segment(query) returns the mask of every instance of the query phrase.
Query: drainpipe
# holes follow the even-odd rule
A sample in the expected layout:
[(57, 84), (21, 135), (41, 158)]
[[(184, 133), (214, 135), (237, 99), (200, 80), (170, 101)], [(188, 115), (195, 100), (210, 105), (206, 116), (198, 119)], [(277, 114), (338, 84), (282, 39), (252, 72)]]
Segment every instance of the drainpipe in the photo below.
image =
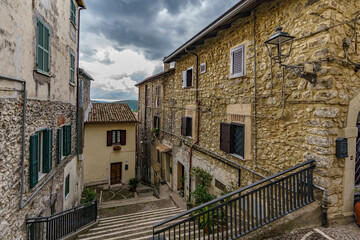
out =
[(23, 112), (22, 131), (22, 143), (21, 170), (21, 180), (20, 199), (20, 210), (22, 207), (23, 196), (24, 186), (24, 172), (25, 152), (25, 137), (26, 115), (27, 95), (26, 85), (26, 81), (19, 79), (6, 76), (0, 75), (0, 79), (4, 79), (10, 81), (19, 82), (23, 84)]
[(328, 197), (327, 190), (324, 188), (315, 184), (313, 184), (314, 187), (322, 191), (323, 191), (323, 196), (321, 209), (322, 213), (321, 217), (322, 225), (322, 226), (327, 227), (328, 227), (328, 218), (327, 214), (328, 204)]
[[(197, 123), (196, 135), (196, 139), (195, 143), (191, 145), (189, 153), (189, 191), (190, 193), (192, 189), (191, 184), (191, 178), (190, 174), (192, 166), (192, 153), (194, 146), (198, 144), (199, 140), (199, 136), (200, 120), (200, 104), (198, 91), (198, 72), (199, 58), (197, 54), (192, 52), (189, 52), (185, 47), (185, 50), (186, 52), (194, 55), (196, 59), (196, 89), (195, 93), (196, 105)], [(189, 194), (189, 200), (191, 200), (191, 194)]]
[(79, 71), (79, 57), (80, 35), (80, 11), (84, 9), (82, 6), (80, 9), (79, 7), (78, 18), (78, 25), (77, 44), (77, 92), (76, 111), (76, 122), (77, 140), (76, 138), (77, 144), (77, 157), (79, 160), (79, 127), (80, 129), (79, 122), (79, 108), (80, 110), (79, 101), (80, 91), (79, 86), (80, 88)]

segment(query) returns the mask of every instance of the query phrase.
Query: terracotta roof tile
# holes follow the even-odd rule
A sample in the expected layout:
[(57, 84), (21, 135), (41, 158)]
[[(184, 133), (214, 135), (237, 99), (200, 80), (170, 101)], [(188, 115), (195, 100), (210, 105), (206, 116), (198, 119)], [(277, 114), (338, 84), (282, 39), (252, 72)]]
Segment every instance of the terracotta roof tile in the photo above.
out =
[(89, 117), (87, 123), (110, 123), (131, 122), (137, 122), (137, 121), (133, 113), (127, 104), (117, 103), (94, 103), (92, 106), (91, 112), (89, 113)]

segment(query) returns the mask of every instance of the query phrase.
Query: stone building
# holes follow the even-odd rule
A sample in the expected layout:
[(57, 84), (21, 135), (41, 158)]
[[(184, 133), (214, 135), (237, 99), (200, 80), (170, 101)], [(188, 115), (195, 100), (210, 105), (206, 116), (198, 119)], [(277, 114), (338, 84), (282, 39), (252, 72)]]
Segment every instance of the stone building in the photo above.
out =
[(85, 138), (84, 156), (86, 160), (84, 166), (84, 178), (85, 186), (99, 186), (108, 187), (126, 183), (127, 184), (130, 179), (135, 177), (136, 140), (136, 127), (137, 121), (133, 113), (127, 104), (115, 103), (94, 103), (91, 108), (88, 118), (85, 123)]
[[(139, 174), (151, 181), (149, 163), (158, 161), (158, 153), (148, 149), (150, 144), (154, 149), (161, 144), (168, 146), (167, 158), (171, 159), (171, 164), (165, 165), (172, 177), (171, 187), (175, 190), (184, 191), (186, 197), (194, 189), (196, 180), (189, 177), (189, 169), (196, 166), (210, 172), (214, 177), (210, 191), (219, 194), (225, 187), (236, 188), (246, 186), (253, 182), (274, 174), (310, 159), (316, 160), (314, 183), (327, 190), (329, 204), (328, 215), (330, 219), (351, 215), (353, 207), (355, 176), (355, 162), (359, 157), (356, 147), (358, 116), (360, 109), (360, 89), (359, 74), (360, 60), (357, 47), (359, 39), (355, 26), (359, 21), (358, 11), (360, 2), (355, 0), (344, 1), (336, 0), (247, 1), (241, 0), (235, 5), (164, 59), (165, 71), (138, 84), (139, 90), (138, 164), (144, 168)], [(283, 27), (283, 31), (294, 37), (290, 54), (281, 66), (271, 59), (265, 43), (279, 26)], [(160, 116), (159, 136), (153, 139), (151, 133), (155, 125), (154, 116)], [(342, 149), (345, 153), (342, 157), (336, 149), (339, 138), (344, 138), (347, 143)], [(160, 84), (160, 107), (156, 108), (156, 88)], [(291, 44), (284, 44), (283, 54), (289, 52)], [(169, 63), (175, 64), (174, 70), (167, 70)], [(244, 167), (238, 170), (231, 162)], [(269, 48), (273, 56), (278, 53)]]
[(78, 81), (78, 58), (80, 9), (85, 9), (84, 0), (55, 1), (45, 0), (26, 1), (14, 0), (0, 2), (0, 53), (2, 57), (0, 69), (0, 169), (0, 239), (26, 239), (27, 228), (26, 223), (26, 218), (51, 215), (73, 207), (79, 204), (82, 188), (82, 171), (81, 162), (83, 158), (80, 153), (79, 142), (80, 138), (78, 129), (81, 124), (79, 116)]

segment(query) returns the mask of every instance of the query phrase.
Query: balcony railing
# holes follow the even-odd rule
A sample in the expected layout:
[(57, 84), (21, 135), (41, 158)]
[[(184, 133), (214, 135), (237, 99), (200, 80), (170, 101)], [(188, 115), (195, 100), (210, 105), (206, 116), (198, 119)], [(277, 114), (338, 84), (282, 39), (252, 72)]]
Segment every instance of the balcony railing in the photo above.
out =
[(158, 223), (153, 226), (153, 239), (236, 239), (287, 214), (296, 210), (314, 201), (313, 186), (313, 178), (314, 160), (310, 160), (272, 176), (257, 182), (187, 211), (178, 215)]
[(95, 199), (94, 201), (82, 205), (62, 212), (56, 214), (48, 217), (26, 218), (27, 230), (27, 238), (30, 240), (52, 240), (59, 239), (67, 235), (77, 231), (79, 229), (97, 220), (97, 200)]

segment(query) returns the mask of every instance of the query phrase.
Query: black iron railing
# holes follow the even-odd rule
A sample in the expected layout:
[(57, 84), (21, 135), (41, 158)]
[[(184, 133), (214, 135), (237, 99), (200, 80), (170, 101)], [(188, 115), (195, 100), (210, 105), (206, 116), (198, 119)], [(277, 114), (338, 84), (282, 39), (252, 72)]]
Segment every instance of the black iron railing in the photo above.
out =
[(153, 227), (153, 233), (154, 239), (236, 239), (291, 212), (296, 210), (314, 201), (313, 186), (313, 176), (314, 160), (310, 160), (294, 167), (245, 187), (206, 203), (173, 217), (156, 224)]
[(48, 217), (26, 218), (27, 230), (27, 238), (30, 240), (52, 240), (59, 239), (69, 234), (74, 232), (90, 223), (95, 222), (97, 218), (97, 199), (91, 202), (56, 214)]

